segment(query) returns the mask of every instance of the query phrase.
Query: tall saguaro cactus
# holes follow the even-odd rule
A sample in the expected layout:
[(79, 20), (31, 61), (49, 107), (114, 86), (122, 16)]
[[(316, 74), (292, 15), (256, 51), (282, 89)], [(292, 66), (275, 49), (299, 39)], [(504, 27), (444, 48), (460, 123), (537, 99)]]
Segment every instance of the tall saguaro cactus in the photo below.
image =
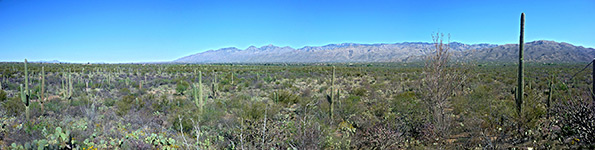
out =
[(517, 89), (518, 89), (516, 101), (517, 109), (518, 114), (520, 115), (521, 111), (521, 106), (523, 102), (523, 98), (524, 94), (523, 90), (524, 86), (523, 63), (523, 57), (524, 37), (524, 30), (525, 14), (523, 13), (521, 14), (520, 31), (519, 50), (519, 59), (518, 78), (518, 85)]
[(21, 91), (21, 99), (23, 103), (25, 106), (25, 113), (27, 122), (29, 121), (30, 117), (29, 108), (30, 102), (30, 98), (28, 86), (28, 76), (27, 65), (27, 61), (26, 58), (24, 62), (25, 74), (25, 87), (24, 91), (23, 88), (22, 84), (20, 87)]
[(199, 74), (198, 81), (198, 87), (195, 86), (197, 86), (195, 83), (193, 87), (193, 92), (195, 104), (198, 108), (202, 111), (204, 103), (203, 102), (203, 96), (202, 89), (203, 91), (202, 84), (202, 72), (200, 71), (197, 73)]
[(30, 95), (28, 87), (29, 82), (28, 79), (28, 74), (27, 63), (27, 59), (25, 59), (24, 64), (25, 73), (24, 71), (25, 79), (25, 95), (28, 97), (26, 97), (28, 101)]
[(216, 72), (213, 72), (213, 76), (214, 76), (211, 83), (212, 95), (213, 99), (215, 99), (217, 95), (217, 76)]
[(552, 75), (551, 80), (549, 80), (549, 91), (546, 105), (547, 107), (547, 115), (549, 119), (550, 113), (550, 105), (552, 100), (553, 88), (553, 81), (555, 78), (556, 77)]
[(40, 97), (39, 102), (41, 105), (42, 114), (44, 111), (44, 107), (43, 103), (44, 99), (44, 94), (45, 78), (45, 73), (44, 68), (42, 65), (41, 76), (41, 86)]
[(40, 98), (40, 103), (44, 98), (44, 91), (45, 79), (45, 75), (44, 68), (42, 65), (41, 76), (41, 89), (40, 93), (41, 91)]
[[(334, 102), (336, 99), (334, 91), (335, 91), (334, 85), (335, 77), (335, 66), (333, 66), (332, 76), (331, 81), (330, 93), (327, 95), (327, 99), (330, 105), (329, 108), (329, 113), (331, 120), (333, 120), (334, 114)], [(337, 95), (338, 97), (338, 92)]]
[(70, 99), (71, 101), (72, 103), (72, 101), (71, 98), (72, 99), (73, 89), (73, 85), (72, 87), (73, 82), (72, 80), (72, 76), (69, 70), (68, 77), (68, 99)]

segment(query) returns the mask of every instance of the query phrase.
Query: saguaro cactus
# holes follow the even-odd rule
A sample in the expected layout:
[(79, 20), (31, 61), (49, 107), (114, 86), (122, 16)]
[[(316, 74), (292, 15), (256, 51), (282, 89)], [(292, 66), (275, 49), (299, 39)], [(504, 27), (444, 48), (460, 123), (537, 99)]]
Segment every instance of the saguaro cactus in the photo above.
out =
[(215, 73), (213, 74), (214, 76), (212, 80), (211, 87), (212, 91), (212, 95), (213, 99), (215, 99), (217, 95), (217, 74)]
[(23, 88), (22, 84), (20, 87), (21, 91), (21, 99), (23, 103), (25, 106), (25, 113), (27, 122), (29, 121), (30, 117), (29, 108), (30, 102), (30, 98), (28, 86), (28, 76), (27, 65), (27, 61), (26, 58), (24, 63), (25, 71), (25, 87), (24, 91)]
[(41, 89), (40, 93), (41, 91), (40, 98), (40, 103), (44, 98), (44, 91), (45, 79), (45, 75), (44, 68), (42, 65), (41, 76)]
[(277, 91), (273, 92), (273, 97), (272, 95), (273, 99), (273, 102), (278, 103), (279, 101), (279, 95)]
[(196, 106), (200, 108), (201, 112), (202, 111), (204, 103), (203, 104), (202, 83), (202, 72), (200, 71), (198, 73), (199, 75), (198, 80), (199, 78), (198, 84), (198, 88), (196, 84), (195, 84), (193, 88), (193, 92), (195, 103)]
[(70, 72), (68, 75), (68, 99), (72, 99), (73, 89), (72, 83), (73, 85), (72, 76)]
[(523, 102), (523, 98), (524, 94), (523, 90), (524, 88), (524, 84), (523, 65), (523, 57), (524, 37), (524, 30), (525, 14), (523, 13), (521, 14), (520, 31), (519, 50), (519, 58), (518, 77), (518, 85), (517, 90), (518, 88), (516, 103), (517, 107), (517, 111), (520, 116), (521, 110), (521, 106)]
[(550, 105), (552, 100), (553, 88), (553, 81), (555, 78), (553, 75), (552, 78), (549, 82), (549, 90), (548, 97), (546, 105), (547, 105), (547, 115), (549, 118), (550, 114), (549, 114), (550, 112)]
[(42, 114), (44, 111), (44, 107), (43, 103), (44, 99), (44, 94), (45, 78), (45, 73), (44, 68), (42, 65), (41, 76), (41, 86), (40, 97), (39, 102), (41, 106), (41, 108)]
[(108, 71), (107, 76), (108, 87), (109, 86), (111, 85), (111, 81), (110, 74)]
[[(333, 119), (334, 115), (334, 101), (336, 100), (334, 91), (335, 91), (334, 85), (335, 77), (335, 66), (333, 66), (333, 69), (331, 81), (330, 93), (327, 95), (327, 99), (330, 105), (329, 108), (329, 113), (331, 120)], [(338, 94), (337, 95), (338, 97)]]
[(27, 59), (25, 59), (24, 64), (25, 73), (24, 71), (25, 79), (25, 94), (28, 101), (30, 94), (28, 87), (29, 82), (28, 81), (28, 74), (27, 63)]

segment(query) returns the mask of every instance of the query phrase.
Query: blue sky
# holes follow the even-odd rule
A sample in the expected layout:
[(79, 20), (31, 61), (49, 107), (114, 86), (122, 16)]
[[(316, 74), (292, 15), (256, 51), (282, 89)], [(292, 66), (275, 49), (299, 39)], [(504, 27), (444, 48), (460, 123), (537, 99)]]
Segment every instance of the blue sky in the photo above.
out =
[(400, 1), (384, 1), (368, 0), (364, 1), (298, 0), (294, 1), (278, 0), (232, 1), (226, 0), (210, 1), (154, 0), (78, 0), (74, 1), (50, 0), (0, 0), (0, 61), (21, 61), (26, 58), (31, 61), (48, 60), (56, 60), (72, 62), (102, 62), (115, 63), (169, 61), (188, 55), (208, 50), (229, 47), (237, 47), (243, 49), (253, 45), (258, 47), (270, 44), (297, 48), (347, 42), (368, 43), (430, 42), (432, 33), (438, 31), (451, 34), (451, 40), (470, 44), (479, 43), (505, 44), (518, 42), (520, 12), (526, 12), (526, 41), (541, 40), (553, 40), (588, 47), (595, 47), (595, 1), (590, 0), (580, 1), (459, 1), (426, 1), (422, 0)]

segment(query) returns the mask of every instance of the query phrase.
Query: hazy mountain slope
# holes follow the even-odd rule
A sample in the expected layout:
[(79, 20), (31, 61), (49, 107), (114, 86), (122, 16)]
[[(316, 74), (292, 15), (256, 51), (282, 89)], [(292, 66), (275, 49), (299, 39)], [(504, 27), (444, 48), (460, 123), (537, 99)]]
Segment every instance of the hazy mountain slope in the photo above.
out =
[[(279, 47), (271, 45), (265, 46), (259, 48), (252, 46), (244, 50), (233, 48), (225, 48), (217, 50), (211, 50), (180, 58), (174, 61), (177, 63), (252, 63), (275, 62), (398, 62), (405, 61), (412, 57), (423, 56), (433, 47), (433, 43), (414, 42), (416, 43), (404, 42), (406, 43), (386, 44), (357, 44), (353, 43), (333, 44), (315, 47), (308, 46), (298, 49), (294, 49), (290, 47)], [(495, 47), (498, 45), (488, 44), (474, 44), (472, 45), (454, 42), (449, 45), (453, 51), (458, 52), (469, 50)]]
[[(307, 63), (312, 62), (392, 62), (419, 61), (435, 46), (431, 43), (415, 42), (404, 42), (406, 43), (384, 44), (358, 44), (354, 43), (332, 44), (314, 47), (308, 46), (298, 49), (268, 45), (259, 48), (252, 46), (244, 50), (241, 50), (233, 47), (207, 51), (188, 56), (175, 60), (174, 63), (259, 63), (282, 62), (303, 62)], [(526, 43), (525, 48), (525, 60), (528, 62), (587, 62), (592, 60), (595, 55), (595, 49), (552, 41), (546, 41), (543, 40)], [(466, 44), (454, 42), (449, 44), (454, 56), (453, 59), (467, 61), (483, 61), (516, 62), (518, 59), (518, 44), (495, 45), (493, 44)]]
[[(524, 47), (524, 55), (526, 62), (589, 62), (595, 57), (595, 49), (591, 48), (587, 48), (580, 46), (575, 46), (568, 43), (540, 40), (526, 43)], [(477, 50), (473, 50), (455, 53), (456, 58), (462, 60), (489, 61), (510, 62), (514, 62), (518, 61), (518, 44), (507, 44), (505, 45)]]

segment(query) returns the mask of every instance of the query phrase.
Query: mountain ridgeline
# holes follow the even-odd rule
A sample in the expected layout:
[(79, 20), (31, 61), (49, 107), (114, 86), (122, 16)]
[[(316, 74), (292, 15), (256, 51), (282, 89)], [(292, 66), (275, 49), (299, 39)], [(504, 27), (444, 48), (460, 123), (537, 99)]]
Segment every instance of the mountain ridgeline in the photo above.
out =
[[(403, 42), (405, 43), (385, 44), (358, 44), (354, 43), (332, 44), (314, 47), (308, 46), (298, 49), (269, 45), (258, 48), (253, 46), (243, 50), (234, 47), (211, 50), (180, 58), (174, 61), (174, 63), (277, 63), (281, 62), (288, 63), (310, 63), (333, 62), (406, 62), (421, 61), (424, 56), (431, 53), (434, 48), (434, 43), (414, 42)], [(552, 41), (533, 41), (525, 44), (525, 59), (529, 62), (588, 62), (594, 58), (595, 49), (576, 46), (566, 43), (560, 43)], [(455, 60), (464, 61), (483, 61), (512, 62), (518, 58), (518, 44), (494, 45), (496, 44), (466, 44), (455, 42), (451, 42), (449, 46)]]

